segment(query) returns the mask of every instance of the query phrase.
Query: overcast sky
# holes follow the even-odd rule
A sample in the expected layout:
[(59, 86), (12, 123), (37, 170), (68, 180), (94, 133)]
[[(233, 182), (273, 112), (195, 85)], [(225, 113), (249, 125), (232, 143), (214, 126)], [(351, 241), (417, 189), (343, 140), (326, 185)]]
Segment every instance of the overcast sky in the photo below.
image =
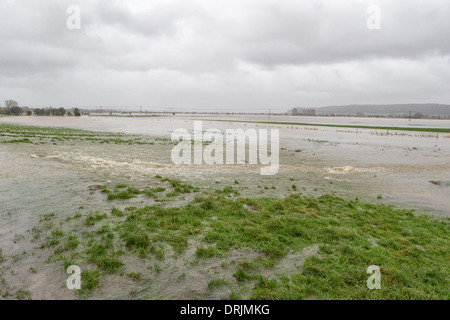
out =
[[(219, 111), (285, 111), (292, 107), (317, 107), (331, 105), (369, 103), (450, 103), (450, 1), (446, 0), (272, 0), (122, 0), (39, 0), (0, 0), (0, 100), (14, 99), (24, 106), (138, 106), (192, 110)], [(81, 10), (81, 30), (70, 30), (67, 26), (69, 5), (77, 5)], [(370, 30), (367, 26), (369, 5), (377, 5), (381, 11), (381, 29)]]

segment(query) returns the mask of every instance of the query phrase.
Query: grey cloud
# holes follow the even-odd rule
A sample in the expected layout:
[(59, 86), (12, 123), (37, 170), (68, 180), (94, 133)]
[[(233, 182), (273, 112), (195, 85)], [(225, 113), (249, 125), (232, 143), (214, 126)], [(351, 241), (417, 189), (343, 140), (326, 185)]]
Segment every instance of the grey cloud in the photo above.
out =
[[(273, 105), (281, 109), (293, 105), (315, 105), (345, 103), (398, 102), (402, 99), (449, 103), (450, 97), (441, 82), (449, 81), (450, 47), (450, 20), (446, 17), (450, 9), (450, 2), (442, 0), (353, 1), (297, 0), (192, 0), (127, 1), (107, 0), (64, 0), (22, 1), (0, 0), (0, 99), (13, 98), (30, 105), (51, 104), (105, 104), (157, 104), (168, 106), (208, 108), (237, 106), (252, 109)], [(82, 9), (82, 29), (73, 31), (66, 28), (66, 8), (74, 3)], [(371, 4), (380, 5), (382, 17), (382, 30), (368, 30), (366, 26), (367, 8)]]

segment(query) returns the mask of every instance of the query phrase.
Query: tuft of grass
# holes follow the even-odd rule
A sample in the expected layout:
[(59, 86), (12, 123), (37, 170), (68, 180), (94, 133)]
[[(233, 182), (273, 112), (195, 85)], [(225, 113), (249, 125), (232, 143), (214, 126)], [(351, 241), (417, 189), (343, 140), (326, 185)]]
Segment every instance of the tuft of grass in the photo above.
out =
[(96, 270), (88, 270), (86, 269), (81, 272), (81, 289), (77, 291), (80, 294), (89, 294), (93, 292), (100, 284), (100, 278), (101, 276), (100, 271)]
[(111, 214), (116, 217), (122, 217), (124, 216), (124, 212), (116, 208), (114, 208), (111, 210)]
[(20, 289), (16, 292), (16, 296), (15, 296), (17, 300), (31, 300), (31, 293), (29, 291), (21, 289)]
[(239, 196), (240, 194), (239, 192), (233, 189), (233, 187), (229, 186), (228, 186), (221, 190), (216, 190), (216, 193), (219, 194), (226, 195), (230, 195)]
[(64, 245), (64, 250), (68, 251), (70, 250), (74, 250), (78, 247), (79, 243), (79, 241), (78, 236), (74, 235), (72, 235), (68, 237)]
[(114, 274), (115, 273), (124, 265), (121, 261), (114, 256), (103, 256), (101, 257), (96, 259), (96, 263), (99, 269), (106, 272), (110, 274)]
[(132, 273), (128, 273), (127, 276), (132, 279), (132, 280), (137, 282), (142, 280), (143, 278), (143, 277), (142, 273), (138, 272), (130, 272)]
[(85, 221), (85, 225), (89, 226), (93, 226), (98, 222), (107, 218), (107, 214), (102, 214), (97, 212), (95, 213), (91, 213), (87, 216)]
[(210, 290), (218, 288), (229, 285), (229, 281), (228, 283), (225, 279), (222, 278), (218, 278), (220, 279), (215, 279), (208, 282), (208, 289), (210, 289)]
[(201, 258), (205, 259), (206, 258), (211, 258), (217, 255), (218, 253), (215, 248), (211, 247), (207, 248), (199, 248), (197, 249), (195, 254), (196, 258), (201, 259)]
[(252, 276), (250, 275), (245, 271), (241, 268), (238, 268), (235, 273), (234, 276), (238, 282), (242, 282), (247, 281), (252, 279)]
[(149, 237), (147, 233), (145, 231), (139, 230), (133, 230), (133, 228), (132, 224), (125, 224), (123, 228), (123, 231), (121, 235), (122, 239), (125, 241), (125, 245), (130, 248), (137, 249), (146, 249), (150, 246), (151, 242)]
[(199, 191), (199, 189), (192, 186), (193, 185), (186, 184), (178, 180), (174, 179), (165, 178), (160, 180), (163, 182), (170, 182), (168, 183), (172, 186), (174, 193), (181, 194), (185, 194)]
[(108, 197), (107, 195), (108, 200), (125, 199), (129, 199), (133, 198), (137, 195), (141, 194), (142, 192), (137, 188), (131, 187), (129, 187), (125, 190), (119, 190), (117, 189), (113, 192), (108, 193)]

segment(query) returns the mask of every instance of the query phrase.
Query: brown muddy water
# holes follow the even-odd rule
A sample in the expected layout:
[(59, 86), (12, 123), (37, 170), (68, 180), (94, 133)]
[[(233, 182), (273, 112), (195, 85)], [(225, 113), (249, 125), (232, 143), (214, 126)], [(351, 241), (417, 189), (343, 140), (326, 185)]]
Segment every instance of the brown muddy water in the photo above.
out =
[[(59, 265), (48, 261), (48, 252), (35, 248), (39, 245), (32, 241), (32, 230), (47, 214), (56, 214), (62, 219), (76, 213), (110, 210), (114, 205), (107, 202), (102, 194), (92, 191), (92, 186), (108, 183), (126, 183), (140, 187), (156, 183), (155, 175), (174, 177), (202, 188), (221, 188), (238, 183), (239, 192), (244, 196), (285, 196), (292, 192), (293, 183), (303, 194), (317, 196), (328, 193), (349, 199), (357, 198), (366, 202), (392, 204), (402, 208), (410, 208), (422, 213), (450, 217), (450, 134), (424, 133), (420, 132), (256, 124), (203, 121), (203, 129), (280, 129), (280, 170), (276, 176), (260, 176), (258, 166), (247, 165), (201, 166), (173, 165), (170, 156), (173, 144), (137, 145), (91, 144), (87, 142), (62, 142), (55, 145), (0, 144), (0, 246), (7, 260), (0, 270), (0, 276), (4, 281), (0, 288), (12, 292), (22, 289), (30, 292), (32, 299), (55, 299), (76, 298), (75, 294), (67, 289), (64, 282), (67, 277)], [(193, 130), (193, 120), (186, 117), (155, 118), (84, 117), (80, 118), (32, 117), (0, 118), (0, 123), (63, 127), (104, 132), (118, 132), (170, 139), (172, 130), (182, 128)], [(188, 262), (193, 251), (188, 249), (183, 259), (164, 261), (167, 272), (157, 282), (152, 284), (153, 298), (220, 298), (220, 292), (213, 296), (206, 296), (206, 278), (223, 260), (211, 260), (210, 265), (193, 266)], [(124, 296), (129, 284), (119, 279), (92, 298), (119, 298)], [(155, 201), (136, 198), (121, 202), (119, 210), (131, 205), (151, 204)], [(258, 253), (234, 252), (234, 259), (245, 256)], [(450, 122), (440, 121), (438, 127), (450, 127)], [(135, 298), (139, 298), (140, 287), (135, 287)], [(187, 277), (181, 281), (170, 281), (179, 278), (182, 273)], [(145, 268), (135, 261), (135, 269)], [(432, 126), (418, 122), (417, 126)], [(168, 205), (181, 205), (176, 201)]]

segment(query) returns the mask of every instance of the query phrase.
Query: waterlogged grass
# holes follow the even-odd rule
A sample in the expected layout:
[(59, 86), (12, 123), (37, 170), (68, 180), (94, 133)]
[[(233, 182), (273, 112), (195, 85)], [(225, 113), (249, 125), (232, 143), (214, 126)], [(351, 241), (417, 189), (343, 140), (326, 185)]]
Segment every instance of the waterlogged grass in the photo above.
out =
[[(169, 191), (164, 195), (169, 198), (175, 197), (183, 194), (196, 193), (200, 191), (200, 189), (189, 184), (183, 182), (179, 180), (159, 177), (160, 181), (164, 183), (168, 183), (168, 187), (157, 187), (140, 189), (135, 187), (124, 184), (119, 184), (115, 186), (113, 190), (109, 190), (108, 186), (103, 186), (100, 188), (103, 193), (107, 194), (107, 200), (115, 200), (122, 199), (122, 200), (134, 198), (139, 195), (143, 194), (149, 197), (152, 197), (160, 201), (162, 200), (157, 195), (167, 191)], [(166, 188), (172, 187), (171, 188), (170, 191)]]
[(5, 124), (0, 124), (0, 143), (7, 144), (20, 144), (24, 143), (31, 144), (57, 144), (67, 142), (78, 142), (82, 141), (91, 143), (110, 144), (143, 145), (166, 144), (173, 143), (167, 139), (154, 139), (147, 137), (135, 135), (129, 135), (118, 133), (109, 133), (72, 129), (67, 128), (47, 127), (32, 126)]
[(229, 282), (224, 279), (220, 278), (221, 279), (215, 279), (208, 282), (208, 288), (210, 289), (214, 289), (229, 285)]
[[(83, 224), (83, 219), (70, 220), (72, 230), (50, 232), (45, 242), (52, 241), (50, 249), (55, 251), (54, 260), (77, 265), (91, 271), (84, 271), (82, 276), (87, 284), (81, 293), (88, 294), (95, 290), (109, 274), (117, 273), (130, 278), (125, 271), (127, 258), (132, 255), (151, 261), (177, 258), (188, 249), (190, 240), (194, 240), (197, 246), (194, 258), (197, 265), (219, 257), (224, 257), (235, 250), (257, 252), (257, 256), (233, 265), (234, 285), (233, 291), (236, 296), (255, 299), (304, 299), (312, 297), (324, 299), (449, 299), (450, 260), (449, 221), (414, 214), (406, 210), (397, 210), (389, 206), (368, 204), (345, 200), (327, 195), (317, 198), (308, 198), (295, 194), (284, 199), (270, 198), (234, 198), (228, 192), (199, 197), (182, 207), (165, 207), (158, 205), (121, 210), (114, 208), (111, 213), (89, 215)], [(293, 271), (288, 265), (283, 273), (283, 260), (314, 245), (319, 247), (319, 251), (307, 258), (302, 267)], [(366, 285), (369, 275), (365, 272), (370, 264), (381, 267), (381, 290), (369, 290)], [(233, 285), (221, 278), (209, 279), (208, 287), (211, 291), (219, 287)], [(236, 291), (236, 288), (250, 287), (250, 293)], [(80, 231), (80, 223), (86, 227), (88, 231)], [(153, 266), (158, 266), (159, 273), (165, 272), (153, 261)], [(278, 267), (276, 274), (271, 272), (273, 267)]]
[(23, 138), (25, 139), (18, 139), (4, 140), (0, 141), (1, 143), (6, 144), (24, 143), (28, 143), (32, 144), (33, 142), (27, 138)]
[(81, 275), (82, 287), (78, 292), (78, 293), (83, 294), (89, 294), (93, 291), (99, 286), (101, 274), (98, 270), (87, 270), (87, 269), (82, 271)]

